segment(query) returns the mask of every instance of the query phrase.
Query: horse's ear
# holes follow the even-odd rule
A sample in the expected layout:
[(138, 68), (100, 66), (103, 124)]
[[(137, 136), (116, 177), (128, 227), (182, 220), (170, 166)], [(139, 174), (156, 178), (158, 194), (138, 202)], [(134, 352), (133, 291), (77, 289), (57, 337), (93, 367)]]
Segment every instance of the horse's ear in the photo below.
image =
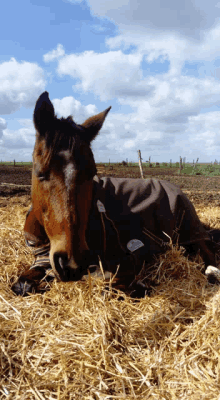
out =
[(102, 126), (107, 115), (111, 108), (111, 106), (104, 111), (98, 114), (87, 119), (81, 126), (83, 126), (85, 129), (85, 137), (84, 139), (90, 143), (97, 135)]
[(41, 94), (36, 103), (33, 117), (34, 125), (40, 136), (44, 136), (45, 132), (49, 130), (54, 119), (54, 114), (55, 116), (53, 104), (50, 101), (48, 92), (45, 91), (45, 92)]

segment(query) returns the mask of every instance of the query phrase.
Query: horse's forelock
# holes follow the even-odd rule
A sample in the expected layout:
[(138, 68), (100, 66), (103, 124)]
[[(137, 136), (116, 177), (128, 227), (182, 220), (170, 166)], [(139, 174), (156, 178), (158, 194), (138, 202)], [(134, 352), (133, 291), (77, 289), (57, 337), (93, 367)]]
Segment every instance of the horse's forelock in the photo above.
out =
[[(63, 151), (69, 151), (70, 154), (77, 153), (80, 146), (81, 140), (81, 134), (84, 128), (74, 122), (72, 116), (68, 116), (67, 118), (59, 118), (55, 117), (55, 120), (53, 126), (51, 126), (51, 130), (48, 130), (44, 136), (43, 141), (36, 142), (35, 155), (40, 156), (41, 170), (49, 169), (51, 160), (58, 154)], [(39, 162), (39, 156), (38, 159)]]

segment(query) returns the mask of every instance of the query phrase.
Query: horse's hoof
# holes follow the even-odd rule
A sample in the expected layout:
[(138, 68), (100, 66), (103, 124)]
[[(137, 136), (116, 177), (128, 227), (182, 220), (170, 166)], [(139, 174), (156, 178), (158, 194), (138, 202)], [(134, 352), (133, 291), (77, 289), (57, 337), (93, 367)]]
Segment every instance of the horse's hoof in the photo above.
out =
[(206, 269), (205, 272), (206, 277), (207, 275), (208, 282), (212, 284), (216, 284), (220, 285), (220, 270), (217, 268), (213, 266), (209, 265)]
[(35, 293), (36, 289), (36, 282), (29, 280), (24, 280), (20, 279), (16, 282), (15, 282), (11, 288), (13, 292), (17, 295), (23, 296), (28, 296), (28, 294), (33, 293)]

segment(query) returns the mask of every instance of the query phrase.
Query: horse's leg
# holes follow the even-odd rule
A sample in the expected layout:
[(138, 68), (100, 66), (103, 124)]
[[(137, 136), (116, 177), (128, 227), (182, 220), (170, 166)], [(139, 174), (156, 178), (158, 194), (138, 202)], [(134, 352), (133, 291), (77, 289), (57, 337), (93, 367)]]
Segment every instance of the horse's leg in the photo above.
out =
[(27, 293), (34, 293), (38, 291), (38, 287), (40, 282), (45, 276), (45, 271), (42, 267), (38, 267), (32, 270), (29, 270), (22, 274), (18, 279), (12, 286), (12, 290), (18, 295), (25, 296), (29, 294)]
[(204, 240), (201, 240), (199, 243), (199, 248), (201, 256), (203, 259), (206, 267), (209, 265), (216, 266), (216, 262), (215, 251), (213, 243), (211, 241), (210, 243)]
[(36, 256), (34, 262), (30, 268), (21, 275), (18, 279), (12, 286), (12, 290), (18, 295), (26, 296), (29, 293), (41, 292), (47, 290), (48, 282), (54, 279), (54, 275), (51, 268), (49, 260), (49, 254), (48, 257), (43, 256)]
[(46, 281), (53, 279), (51, 275), (51, 268), (49, 259), (49, 255), (50, 245), (47, 237), (43, 227), (39, 223), (35, 216), (34, 211), (31, 207), (27, 214), (26, 219), (24, 230), (26, 243), (28, 247), (30, 247), (34, 256), (35, 256), (35, 260), (28, 270), (24, 272), (12, 286), (12, 290), (18, 295), (26, 296), (28, 293), (35, 292), (39, 290), (42, 291), (44, 285), (41, 281), (44, 279), (46, 285)]
[(220, 251), (220, 231), (219, 229), (216, 229), (208, 231), (207, 232), (211, 240), (209, 241), (201, 240), (199, 243), (199, 247), (201, 255), (205, 263), (206, 267), (210, 265), (216, 267), (216, 264), (218, 264), (217, 260), (219, 251)]

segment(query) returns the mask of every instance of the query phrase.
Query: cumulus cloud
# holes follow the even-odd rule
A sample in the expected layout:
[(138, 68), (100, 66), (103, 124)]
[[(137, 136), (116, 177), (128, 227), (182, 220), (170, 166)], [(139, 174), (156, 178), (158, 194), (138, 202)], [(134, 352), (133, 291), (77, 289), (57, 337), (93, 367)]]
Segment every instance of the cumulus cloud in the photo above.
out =
[[(217, 105), (220, 101), (220, 83), (211, 78), (201, 79), (195, 77), (185, 76), (173, 77), (168, 74), (148, 77), (148, 84), (152, 89), (151, 94), (145, 99), (138, 97), (133, 98), (132, 100), (125, 96), (121, 103), (128, 104), (133, 108), (132, 112), (126, 114), (110, 112), (99, 135), (93, 144), (94, 153), (97, 161), (103, 161), (109, 158), (115, 161), (119, 159), (126, 158), (134, 159), (137, 157), (136, 152), (139, 148), (149, 153), (160, 153), (166, 161), (168, 152), (170, 158), (176, 158), (176, 154), (181, 155), (185, 151), (193, 156), (196, 146), (191, 146), (191, 150), (189, 153), (188, 143), (191, 143), (189, 132), (192, 124), (193, 118), (199, 117), (201, 109)], [(67, 97), (60, 100), (55, 98), (53, 101), (56, 110), (60, 116), (66, 116), (72, 114), (75, 120), (80, 123), (89, 116), (97, 112), (95, 106), (82, 106), (80, 102), (71, 97)], [(211, 128), (212, 120), (212, 115), (209, 119), (206, 112), (208, 126), (206, 133), (218, 128), (215, 123), (215, 128)], [(210, 141), (204, 142), (204, 146), (209, 145), (209, 155), (213, 150), (213, 146)], [(140, 78), (139, 84), (144, 86), (143, 79)], [(198, 137), (202, 131), (201, 128), (197, 130)], [(106, 81), (105, 86), (108, 87), (108, 82)], [(199, 144), (199, 139), (194, 142)]]
[(46, 84), (43, 69), (36, 64), (28, 62), (18, 62), (13, 57), (10, 61), (4, 62), (0, 64), (0, 114), (10, 114), (18, 110), (23, 106), (28, 108), (34, 106), (36, 99), (41, 93), (44, 89)]
[(7, 128), (7, 124), (5, 120), (6, 119), (0, 118), (0, 140), (3, 134), (3, 131)]
[[(184, 156), (197, 157), (198, 148), (204, 148), (204, 159), (219, 152), (218, 130), (220, 121), (218, 112), (207, 112), (201, 115), (201, 110), (218, 105), (220, 100), (220, 84), (216, 77), (220, 76), (220, 70), (214, 63), (220, 56), (220, 47), (216, 45), (220, 39), (220, 26), (219, 22), (220, 8), (217, 1), (188, 0), (181, 2), (174, 0), (156, 1), (142, 0), (138, 1), (112, 0), (87, 0), (93, 13), (99, 17), (108, 17), (117, 25), (119, 34), (106, 40), (106, 44), (110, 50), (103, 53), (88, 51), (77, 54), (66, 54), (61, 43), (53, 50), (44, 55), (44, 62), (57, 61), (57, 71), (60, 76), (72, 77), (73, 89), (83, 93), (90, 93), (103, 101), (115, 98), (118, 103), (120, 112), (111, 111), (104, 124), (102, 130), (93, 144), (96, 160), (106, 161), (109, 157), (112, 161), (127, 158), (137, 160), (137, 149), (142, 149), (144, 159), (151, 155), (155, 157), (177, 159), (180, 155)], [(81, 123), (90, 116), (98, 112), (94, 104), (84, 106), (72, 96), (52, 100), (59, 116), (73, 115), (75, 122)], [(17, 110), (18, 104), (26, 105), (22, 89), (4, 100), (3, 95), (8, 96), (9, 90), (2, 91), (0, 86), (0, 104), (8, 104), (7, 110)], [(26, 149), (33, 137), (23, 130), (31, 127), (24, 126), (16, 134)], [(15, 147), (13, 133), (5, 128), (2, 141), (10, 147), (10, 139)], [(153, 69), (147, 67), (154, 63), (159, 64), (161, 72), (155, 74)], [(195, 64), (192, 76), (189, 66)], [(163, 68), (163, 61), (166, 61), (167, 69)], [(68, 0), (74, 4), (77, 0)], [(16, 76), (12, 74), (12, 82)], [(129, 105), (129, 113), (125, 107)], [(19, 77), (18, 82), (23, 82)], [(209, 67), (210, 73), (206, 72)]]
[(214, 153), (216, 156), (216, 158), (219, 158), (220, 148), (220, 141), (218, 132), (220, 124), (220, 111), (211, 112), (202, 114), (195, 116), (189, 118), (189, 123), (187, 131), (188, 133), (189, 147), (189, 151), (194, 153), (194, 154), (198, 153), (198, 148), (204, 155), (212, 156)]
[(69, 116), (70, 115), (72, 115), (75, 122), (79, 124), (84, 122), (87, 118), (97, 113), (97, 111), (96, 106), (91, 104), (86, 106), (82, 105), (78, 100), (74, 99), (74, 97), (70, 96), (59, 99), (53, 99), (52, 101), (55, 108), (55, 110), (59, 117), (63, 117), (65, 118)]
[[(10, 152), (12, 150), (17, 150), (17, 154), (19, 155), (19, 152), (24, 149), (33, 149), (34, 144), (35, 140), (35, 132), (33, 124), (31, 120), (26, 119), (22, 119), (18, 121), (22, 127), (20, 129), (16, 130), (6, 129), (6, 125), (5, 123), (5, 128), (1, 137), (1, 147), (7, 149), (7, 152)], [(29, 158), (30, 160), (30, 155)]]
[(58, 44), (56, 49), (52, 50), (44, 55), (43, 54), (43, 59), (45, 63), (56, 60), (57, 59), (64, 56), (65, 55), (65, 51), (63, 46), (62, 44)]
[(217, 21), (220, 15), (220, 10), (218, 6), (216, 0), (210, 0), (209, 2), (198, 0), (185, 0), (184, 2), (173, 0), (156, 0), (152, 2), (151, 0), (128, 0), (88, 0), (92, 12), (97, 16), (110, 18), (118, 25), (121, 30), (127, 28), (134, 31), (136, 27), (143, 29), (146, 33), (150, 31), (173, 32), (177, 34), (186, 36), (197, 40), (201, 39), (204, 30), (210, 29)]
[[(202, 108), (211, 107), (214, 105), (218, 105), (220, 101), (220, 82), (216, 82), (213, 78), (201, 79), (190, 77), (180, 76), (178, 79), (176, 78), (167, 79), (166, 83), (154, 77), (154, 84), (155, 88), (154, 95), (149, 102), (150, 107), (149, 109), (149, 113), (152, 119), (162, 122), (166, 124), (185, 123), (188, 121), (188, 117), (198, 114)], [(144, 103), (140, 103), (138, 108), (140, 113), (144, 114)]]
[[(98, 96), (102, 101), (116, 98), (121, 105), (128, 105), (132, 111), (126, 114), (115, 113), (111, 111), (100, 134), (93, 144), (95, 155), (100, 161), (110, 157), (115, 161), (121, 158), (136, 156), (136, 151), (144, 146), (147, 152), (159, 153), (166, 159), (168, 154), (173, 158), (187, 148), (187, 144), (190, 140), (188, 133), (191, 118), (199, 116), (202, 109), (218, 105), (220, 100), (220, 83), (213, 77), (199, 77), (187, 75), (181, 75), (181, 71), (187, 52), (188, 39), (169, 37), (170, 41), (158, 36), (151, 42), (143, 41), (143, 34), (139, 39), (136, 50), (131, 54), (124, 54), (122, 50), (112, 51), (100, 54), (90, 51), (79, 54), (65, 55), (58, 60), (58, 66), (57, 70), (60, 75), (68, 75), (77, 83), (72, 88), (86, 92), (90, 92)], [(64, 117), (72, 114), (76, 122), (81, 123), (89, 116), (97, 112), (95, 105), (83, 106), (71, 96), (60, 99), (53, 99), (55, 108), (59, 115)], [(167, 58), (170, 62), (169, 70), (156, 75), (149, 75), (145, 76), (142, 62), (150, 63), (157, 59), (161, 62)], [(188, 46), (188, 58), (193, 61), (193, 50), (195, 58), (199, 58), (199, 48), (203, 47), (208, 58), (208, 44), (212, 36), (217, 37), (220, 31), (216, 28), (210, 31), (202, 42)], [(210, 154), (213, 149), (209, 140), (209, 144)], [(183, 55), (182, 59), (178, 60), (179, 54)], [(216, 142), (216, 137), (214, 137), (212, 143)], [(191, 154), (195, 147), (191, 146)]]
[(125, 54), (120, 51), (110, 51), (106, 53), (99, 54), (92, 51), (87, 51), (81, 54), (71, 54), (65, 56), (59, 60), (57, 70), (60, 75), (69, 75), (77, 81), (76, 85), (74, 85), (74, 89), (78, 89), (87, 92), (89, 91), (99, 95), (101, 100), (107, 100), (116, 97), (135, 97), (140, 96), (142, 97), (153, 90), (147, 82), (141, 82), (142, 73), (140, 67), (142, 56), (141, 54)]

